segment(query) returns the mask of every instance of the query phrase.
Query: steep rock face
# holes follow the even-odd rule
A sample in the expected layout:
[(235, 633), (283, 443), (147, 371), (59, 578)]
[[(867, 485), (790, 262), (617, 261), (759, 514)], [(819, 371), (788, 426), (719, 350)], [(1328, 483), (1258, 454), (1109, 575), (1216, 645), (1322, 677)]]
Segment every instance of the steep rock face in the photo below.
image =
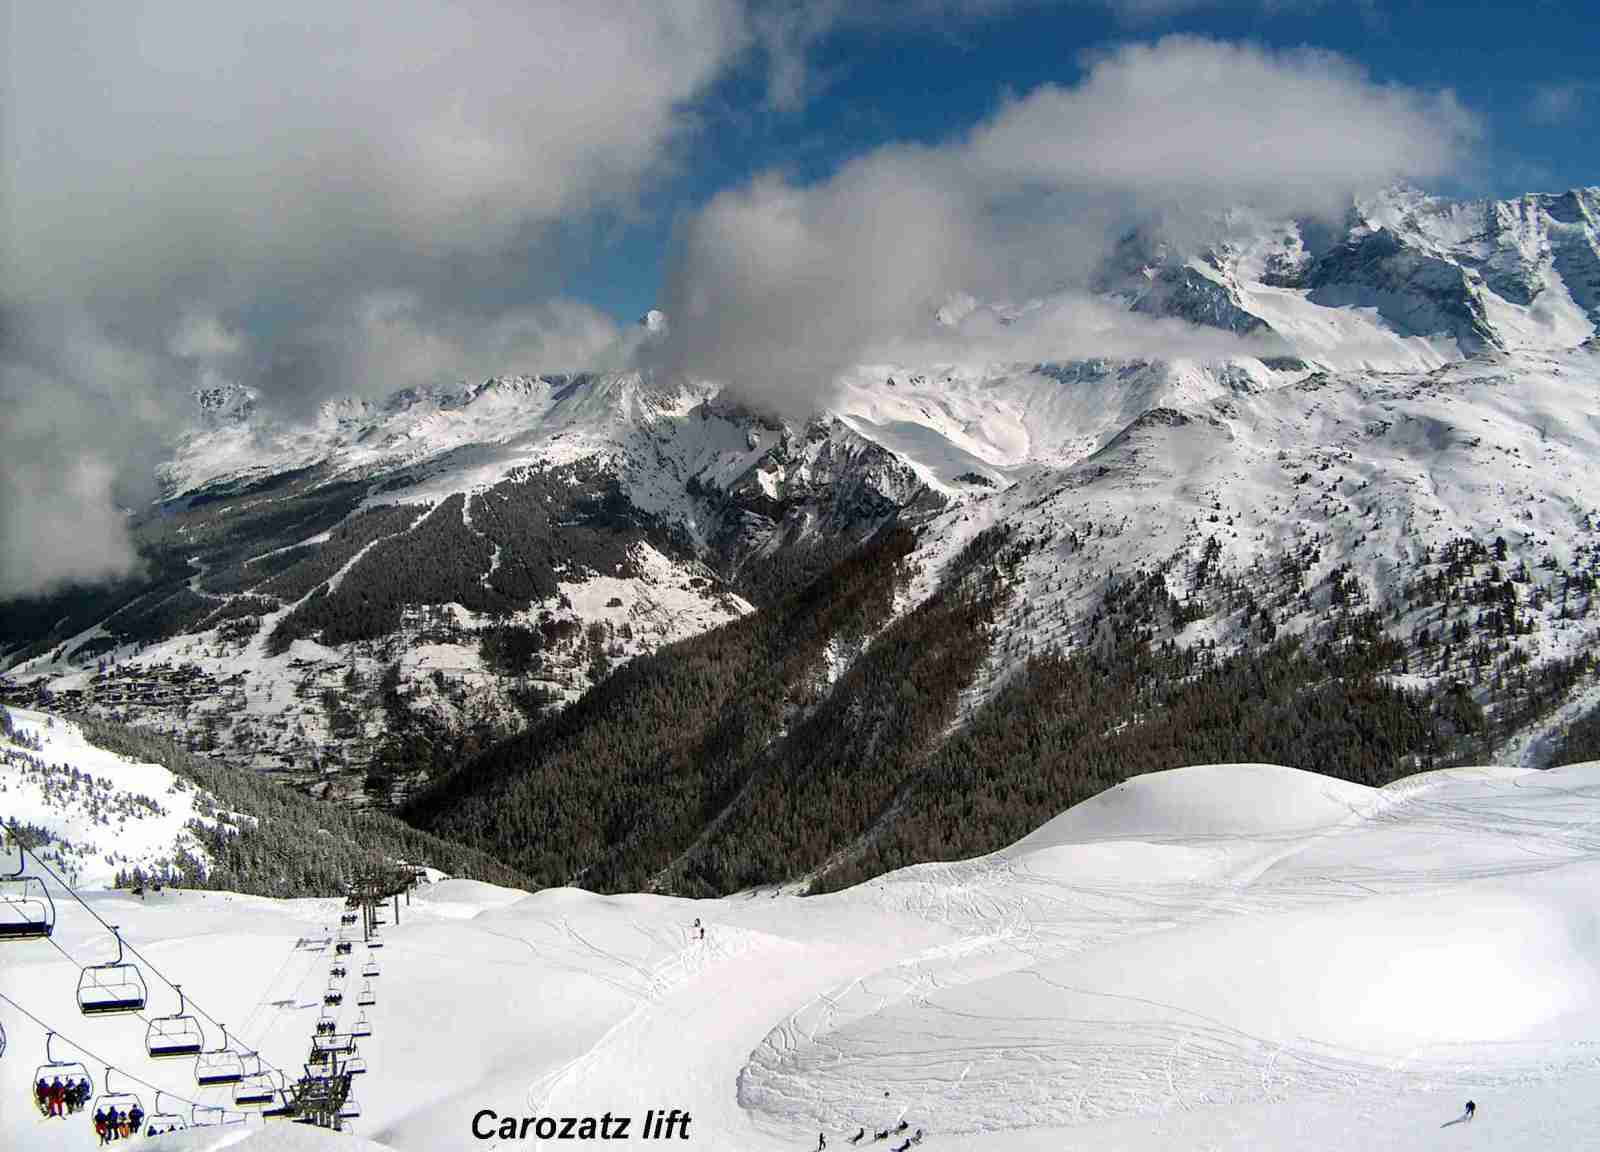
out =
[(1309, 264), (1300, 286), (1309, 290), (1310, 301), (1331, 308), (1374, 308), (1393, 330), (1403, 335), (1449, 337), (1465, 356), (1500, 346), (1501, 340), (1489, 322), (1469, 273), (1459, 264), (1415, 250), (1386, 228), (1359, 230), (1338, 247)]

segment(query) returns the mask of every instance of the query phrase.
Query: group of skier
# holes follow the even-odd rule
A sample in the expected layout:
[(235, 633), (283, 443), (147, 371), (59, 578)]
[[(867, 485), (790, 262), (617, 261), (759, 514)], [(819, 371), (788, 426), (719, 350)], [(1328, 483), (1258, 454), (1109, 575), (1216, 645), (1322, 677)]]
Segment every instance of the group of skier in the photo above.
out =
[[(924, 1134), (919, 1126), (911, 1136), (904, 1135), (910, 1127), (909, 1123), (902, 1119), (893, 1129), (876, 1130), (872, 1138), (872, 1142), (888, 1140), (891, 1136), (905, 1136), (902, 1143), (895, 1147), (891, 1152), (906, 1152), (914, 1146), (922, 1142)], [(864, 1126), (848, 1141), (852, 1145), (859, 1145), (868, 1139)], [(827, 1146), (825, 1133), (819, 1133), (819, 1140), (817, 1152), (825, 1152)]]
[(90, 1094), (90, 1087), (87, 1079), (70, 1077), (64, 1083), (58, 1075), (50, 1083), (41, 1077), (35, 1086), (36, 1102), (41, 1112), (47, 1117), (61, 1117), (78, 1112), (86, 1105)]
[(94, 1122), (95, 1131), (102, 1145), (114, 1140), (130, 1138), (140, 1134), (140, 1129), (145, 1115), (139, 1103), (135, 1103), (126, 1111), (113, 1107), (108, 1110), (99, 1110), (95, 1113)]

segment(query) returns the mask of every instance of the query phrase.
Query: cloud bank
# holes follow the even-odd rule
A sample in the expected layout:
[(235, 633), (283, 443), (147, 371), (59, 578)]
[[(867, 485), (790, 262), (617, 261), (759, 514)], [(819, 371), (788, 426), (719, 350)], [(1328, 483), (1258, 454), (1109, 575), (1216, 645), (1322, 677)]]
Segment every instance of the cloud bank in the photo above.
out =
[(0, 597), (127, 571), (132, 557), (111, 481), (147, 476), (157, 442), (196, 385), (228, 379), (259, 387), (264, 403), (300, 415), (334, 392), (379, 393), (444, 376), (588, 363), (615, 333), (608, 318), (560, 297), (551, 257), (563, 226), (603, 213), (626, 217), (681, 157), (695, 127), (694, 103), (749, 49), (750, 18), (738, 0), (652, 0), (586, 5), (537, 0), (367, 6), (300, 0), (250, 6), (196, 2), (7, 4), (6, 84), (0, 133), (6, 192), (0, 299), (6, 320), (0, 354)]
[[(589, 5), (530, 0), (362, 8), (314, 0), (249, 7), (203, 3), (31, 4), (9, 3), (0, 156), (5, 175), (0, 286), (0, 598), (128, 572), (134, 561), (122, 509), (149, 497), (150, 464), (195, 387), (233, 380), (258, 388), (264, 404), (297, 417), (335, 393), (381, 394), (406, 386), (513, 371), (608, 367), (631, 346), (612, 319), (562, 295), (557, 255), (589, 222), (634, 216), (689, 159), (708, 94), (743, 63), (762, 61), (768, 111), (787, 116), (818, 87), (811, 60), (841, 27), (971, 18), (1028, 6), (1031, 0), (921, 0), (905, 6), (824, 2), (805, 10), (753, 0), (627, 0)], [(957, 290), (995, 301), (1081, 288), (1118, 228), (1156, 218), (1170, 228), (1227, 202), (1312, 211), (1372, 183), (1449, 172), (1471, 140), (1474, 124), (1450, 96), (1375, 84), (1345, 60), (1312, 51), (1282, 54), (1194, 39), (1122, 47), (1089, 61), (1079, 84), (1035, 89), (943, 147), (888, 146), (844, 164), (828, 181), (803, 185), (771, 172), (717, 194), (679, 228), (660, 302), (673, 322), (648, 366), (726, 381), (754, 402), (797, 415), (817, 401), (819, 384), (875, 349), (950, 338), (928, 326), (935, 306)], [(996, 354), (1087, 355), (1136, 346), (1183, 350), (1186, 333), (1110, 319), (1086, 302), (1069, 301), (1007, 332), (962, 332)]]
[[(1477, 134), (1476, 123), (1449, 92), (1430, 93), (1374, 82), (1349, 60), (1320, 51), (1271, 52), (1256, 46), (1174, 37), (1120, 47), (1089, 60), (1079, 84), (1044, 86), (1007, 104), (965, 136), (933, 149), (886, 148), (858, 159), (824, 182), (800, 186), (773, 172), (719, 195), (681, 230), (663, 298), (674, 328), (660, 353), (660, 368), (724, 381), (753, 403), (784, 412), (804, 410), (837, 372), (888, 347), (931, 338), (934, 309), (955, 292), (1002, 300), (1083, 290), (1120, 230), (1139, 224), (1177, 238), (1211, 213), (1244, 205), (1275, 214), (1338, 213), (1353, 194), (1399, 179), (1427, 181), (1457, 168)], [(1120, 355), (1157, 335), (1138, 317), (1113, 318), (1084, 300), (1054, 308), (1055, 333), (1031, 324), (1018, 356)], [(1167, 354), (1225, 355), (1213, 333), (1163, 331), (1154, 343)]]

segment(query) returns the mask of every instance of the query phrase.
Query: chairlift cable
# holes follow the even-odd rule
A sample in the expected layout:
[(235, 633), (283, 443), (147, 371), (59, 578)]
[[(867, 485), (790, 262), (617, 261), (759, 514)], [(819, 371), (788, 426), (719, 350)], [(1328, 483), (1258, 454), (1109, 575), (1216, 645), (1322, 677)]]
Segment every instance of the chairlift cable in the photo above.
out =
[[(28, 856), (40, 867), (97, 922), (114, 936), (125, 950), (136, 958), (172, 990), (184, 996), (178, 985), (169, 978), (145, 956), (120, 936), (120, 930), (101, 917), (82, 897), (73, 886), (66, 881), (37, 854), (23, 842), (13, 821), (9, 826), (24, 863)], [(207, 1020), (213, 1027), (223, 1030), (222, 1024), (191, 999), (186, 998), (189, 1008)], [(75, 959), (51, 936), (46, 938), (72, 963), (82, 972), (87, 967)], [(149, 1021), (142, 1011), (133, 1013), (148, 1026)], [(266, 1067), (279, 1071), (274, 1063), (266, 1062)]]
[(73, 1040), (41, 1019), (4, 992), (0, 992), (0, 999), (50, 1035), (61, 1040), (64, 1044), (89, 1058), (90, 1062), (119, 1073), (126, 1079), (154, 1092), (158, 1092), (190, 1106), (210, 1107), (196, 1101), (188, 1099), (168, 1089), (159, 1087), (129, 1072)]

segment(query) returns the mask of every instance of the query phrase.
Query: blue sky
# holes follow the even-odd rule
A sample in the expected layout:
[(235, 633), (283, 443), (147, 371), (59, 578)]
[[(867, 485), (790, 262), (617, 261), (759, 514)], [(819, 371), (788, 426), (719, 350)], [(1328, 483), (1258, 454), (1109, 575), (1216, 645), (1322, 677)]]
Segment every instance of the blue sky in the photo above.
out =
[(839, 27), (811, 50), (812, 89), (801, 108), (782, 110), (766, 106), (763, 62), (756, 58), (720, 83), (699, 108), (704, 125), (677, 178), (654, 190), (639, 223), (584, 228), (582, 243), (566, 245), (568, 291), (622, 318), (633, 318), (656, 302), (673, 222), (718, 191), (768, 167), (780, 167), (802, 182), (824, 178), (846, 160), (889, 142), (939, 144), (993, 114), (1003, 101), (1044, 84), (1071, 85), (1081, 77), (1083, 56), (1119, 43), (1181, 33), (1288, 49), (1309, 45), (1338, 53), (1360, 64), (1377, 83), (1450, 90), (1483, 122), (1484, 134), (1462, 172), (1428, 186), (1428, 191), (1461, 196), (1504, 196), (1600, 183), (1600, 15), (1577, 3), (1298, 3), (1154, 4), (1155, 13), (1082, 3), (1024, 5), (1008, 13), (972, 18), (908, 19)]

